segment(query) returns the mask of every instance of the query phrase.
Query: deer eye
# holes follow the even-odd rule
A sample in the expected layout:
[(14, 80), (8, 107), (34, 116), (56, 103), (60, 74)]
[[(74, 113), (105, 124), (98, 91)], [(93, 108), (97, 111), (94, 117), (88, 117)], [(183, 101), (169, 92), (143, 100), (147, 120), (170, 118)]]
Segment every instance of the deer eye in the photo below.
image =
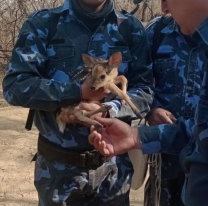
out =
[(100, 78), (100, 79), (104, 80), (105, 79), (105, 75), (101, 75)]

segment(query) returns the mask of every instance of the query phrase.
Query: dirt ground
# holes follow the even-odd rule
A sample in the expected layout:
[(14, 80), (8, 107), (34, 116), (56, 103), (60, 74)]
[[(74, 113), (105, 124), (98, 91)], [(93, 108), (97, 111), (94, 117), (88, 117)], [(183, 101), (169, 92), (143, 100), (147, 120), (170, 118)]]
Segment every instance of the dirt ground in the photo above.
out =
[[(30, 163), (31, 159), (36, 151), (37, 135), (37, 131), (33, 126), (33, 130), (29, 132), (24, 129), (25, 123), (27, 117), (28, 109), (24, 109), (19, 107), (14, 107), (10, 106), (3, 100), (1, 87), (0, 89), (0, 206), (37, 206), (37, 194), (35, 188), (33, 184), (33, 178), (34, 162)], [(142, 206), (143, 202), (143, 187), (136, 191), (132, 191), (130, 196), (131, 200), (131, 206)]]

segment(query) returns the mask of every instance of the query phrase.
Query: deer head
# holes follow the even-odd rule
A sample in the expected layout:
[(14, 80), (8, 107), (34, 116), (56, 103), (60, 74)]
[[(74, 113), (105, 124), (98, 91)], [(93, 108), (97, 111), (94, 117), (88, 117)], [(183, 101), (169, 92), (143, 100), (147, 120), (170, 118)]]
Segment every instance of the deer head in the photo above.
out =
[(92, 90), (96, 90), (104, 86), (111, 80), (112, 76), (113, 75), (109, 75), (113, 72), (117, 72), (117, 69), (122, 62), (122, 56), (120, 52), (116, 52), (118, 53), (114, 53), (109, 59), (110, 60), (96, 59), (86, 54), (84, 54), (82, 55), (83, 61), (88, 69), (90, 68), (91, 70), (91, 75), (92, 81), (91, 88)]

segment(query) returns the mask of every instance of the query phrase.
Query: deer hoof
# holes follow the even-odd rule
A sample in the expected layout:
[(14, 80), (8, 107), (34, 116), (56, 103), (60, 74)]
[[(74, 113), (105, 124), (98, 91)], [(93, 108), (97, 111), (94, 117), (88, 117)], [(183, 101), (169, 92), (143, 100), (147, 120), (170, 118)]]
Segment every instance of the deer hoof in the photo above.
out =
[(103, 125), (96, 121), (95, 122), (94, 120), (92, 125), (96, 128), (94, 129), (97, 129), (103, 128)]
[(105, 105), (103, 104), (100, 109), (101, 109), (101, 112), (105, 112), (109, 111), (112, 107), (111, 105)]
[(121, 100), (121, 105), (124, 106), (126, 105), (126, 101), (125, 100)]
[(134, 113), (138, 118), (142, 118), (140, 113), (138, 109), (136, 109), (132, 111), (134, 112)]

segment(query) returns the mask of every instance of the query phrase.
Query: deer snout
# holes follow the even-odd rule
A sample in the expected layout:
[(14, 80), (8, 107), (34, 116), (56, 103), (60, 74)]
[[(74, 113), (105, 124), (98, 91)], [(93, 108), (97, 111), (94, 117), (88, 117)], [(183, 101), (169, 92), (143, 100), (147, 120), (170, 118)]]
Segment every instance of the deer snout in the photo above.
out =
[(91, 90), (93, 90), (93, 91), (97, 88), (93, 86), (89, 88), (91, 88)]

